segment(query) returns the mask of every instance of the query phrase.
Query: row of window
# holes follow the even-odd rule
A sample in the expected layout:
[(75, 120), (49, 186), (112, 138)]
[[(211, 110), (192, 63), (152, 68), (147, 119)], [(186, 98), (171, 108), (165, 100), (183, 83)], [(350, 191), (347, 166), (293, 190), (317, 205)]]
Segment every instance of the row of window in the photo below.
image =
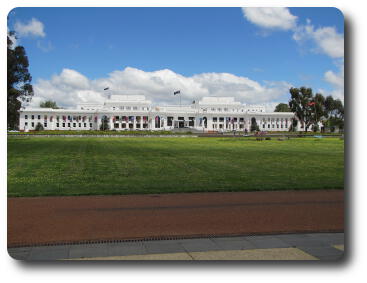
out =
[(147, 111), (151, 108), (147, 107), (143, 107), (131, 106), (120, 106), (118, 107), (112, 107), (112, 110), (140, 110)]
[[(284, 126), (284, 127), (283, 126), (283, 124), (279, 125), (279, 124), (276, 125), (276, 129), (277, 128), (288, 128), (288, 124), (286, 123)], [(275, 128), (275, 126), (273, 123), (271, 126), (269, 123), (267, 128)], [(266, 124), (263, 124), (262, 127), (265, 128), (266, 128)]]
[[(122, 123), (124, 124), (114, 123), (114, 128), (117, 129), (121, 128), (123, 129), (130, 128), (128, 129), (133, 129), (134, 124), (128, 124)], [(142, 124), (138, 123), (135, 125), (137, 129), (143, 128), (144, 129), (148, 128), (148, 124)]]
[(242, 109), (244, 108), (239, 109), (235, 109), (221, 108), (216, 108), (212, 107), (210, 108), (204, 108), (200, 109), (204, 112), (208, 112), (206, 111), (209, 110), (212, 112), (244, 112), (248, 111), (249, 112), (264, 112), (264, 109)]
[[(82, 127), (87, 128), (88, 123), (56, 123), (56, 128), (59, 128), (61, 124), (61, 127), (65, 128), (65, 127), (69, 128), (73, 127), (74, 128), (78, 127), (80, 128)], [(35, 127), (35, 123), (33, 122), (31, 122), (31, 127), (33, 128)], [(47, 122), (44, 122), (43, 125), (45, 129), (47, 126)], [(89, 127), (91, 128), (93, 127), (93, 123), (89, 123)], [(25, 122), (25, 126), (27, 127), (28, 126), (28, 122)]]

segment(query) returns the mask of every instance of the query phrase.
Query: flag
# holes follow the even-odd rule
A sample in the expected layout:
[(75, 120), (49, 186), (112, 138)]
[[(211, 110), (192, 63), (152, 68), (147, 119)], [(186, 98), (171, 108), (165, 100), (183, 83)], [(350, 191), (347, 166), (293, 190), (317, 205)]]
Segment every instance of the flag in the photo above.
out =
[(310, 106), (314, 106), (315, 104), (315, 102), (309, 102), (308, 105)]
[(174, 95), (179, 94), (180, 94), (180, 90), (176, 91), (174, 91)]

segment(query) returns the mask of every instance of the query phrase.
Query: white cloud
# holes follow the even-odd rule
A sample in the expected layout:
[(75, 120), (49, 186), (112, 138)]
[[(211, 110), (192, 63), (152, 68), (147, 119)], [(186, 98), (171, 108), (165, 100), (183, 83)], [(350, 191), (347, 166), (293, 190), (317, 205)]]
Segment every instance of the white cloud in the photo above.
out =
[(334, 72), (330, 70), (324, 73), (324, 80), (330, 84), (333, 88), (333, 89), (330, 94), (335, 98), (340, 98), (338, 99), (344, 100), (344, 66), (342, 65), (339, 72), (337, 73)]
[(17, 38), (16, 39), (15, 34), (11, 35), (10, 36), (9, 32), (8, 30), (8, 34), (7, 34), (9, 38), (12, 42), (11, 50), (12, 49), (13, 49), (18, 45)]
[(297, 19), (297, 17), (291, 14), (288, 8), (279, 7), (267, 8), (258, 8), (249, 7), (245, 8), (241, 8), (246, 19), (254, 24), (266, 29), (274, 29), (289, 30), (295, 28)]
[(38, 40), (37, 43), (37, 47), (43, 51), (44, 52), (48, 52), (52, 50), (54, 48), (51, 42), (49, 40), (47, 43), (43, 43), (43, 42)]
[(317, 46), (315, 50), (316, 52), (320, 52), (325, 54), (333, 58), (340, 58), (344, 57), (344, 35), (337, 32), (335, 27), (321, 27), (316, 30), (312, 24), (308, 21), (307, 25), (302, 26), (298, 26), (293, 36), (293, 39), (300, 42), (307, 40), (312, 40)]
[[(33, 106), (38, 106), (40, 101), (51, 99), (57, 102), (59, 106), (68, 107), (75, 107), (76, 104), (83, 102), (91, 102), (102, 103), (106, 99), (108, 94), (144, 94), (156, 104), (178, 104), (178, 97), (173, 95), (173, 90), (181, 90), (182, 99), (182, 103), (190, 103), (205, 96), (230, 96), (234, 97), (239, 101), (250, 104), (267, 103), (286, 102), (288, 91), (291, 86), (288, 82), (268, 82), (260, 83), (246, 77), (242, 77), (227, 73), (205, 73), (199, 74), (189, 77), (183, 76), (167, 69), (150, 72), (146, 72), (135, 68), (128, 67), (123, 70), (117, 70), (110, 73), (107, 77), (94, 80), (90, 80), (86, 77), (75, 70), (65, 69), (59, 74), (54, 76), (49, 80), (38, 80), (34, 87), (35, 96), (31, 104)], [(102, 89), (109, 87), (108, 92)]]
[(17, 21), (14, 25), (14, 29), (17, 35), (21, 37), (33, 36), (36, 37), (45, 37), (46, 35), (44, 31), (44, 24), (35, 18), (33, 18), (27, 23), (23, 23), (19, 21)]

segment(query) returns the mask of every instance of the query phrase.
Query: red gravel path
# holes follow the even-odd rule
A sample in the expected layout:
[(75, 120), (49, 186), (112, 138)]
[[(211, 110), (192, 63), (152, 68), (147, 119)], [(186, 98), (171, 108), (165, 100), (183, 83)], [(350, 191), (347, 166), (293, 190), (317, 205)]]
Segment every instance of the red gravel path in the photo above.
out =
[(254, 234), (270, 234), (283, 233), (328, 231), (332, 232), (343, 231), (344, 223), (344, 191), (340, 190), (326, 191), (301, 191), (210, 193), (148, 195), (106, 196), (56, 197), (8, 198), (8, 246), (87, 241), (130, 239), (167, 236), (196, 236)]

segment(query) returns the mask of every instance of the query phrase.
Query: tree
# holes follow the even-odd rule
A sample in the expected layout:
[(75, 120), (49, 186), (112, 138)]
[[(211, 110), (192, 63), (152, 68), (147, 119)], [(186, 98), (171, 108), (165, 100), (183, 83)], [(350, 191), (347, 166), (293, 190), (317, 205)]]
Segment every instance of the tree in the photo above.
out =
[(35, 131), (40, 131), (44, 130), (44, 129), (43, 125), (39, 122), (38, 122), (35, 128)]
[(291, 88), (290, 90), (291, 98), (289, 102), (289, 106), (292, 112), (294, 112), (296, 117), (304, 128), (306, 132), (311, 125), (317, 125), (318, 122), (321, 121), (325, 114), (325, 110), (324, 103), (325, 99), (321, 94), (317, 94), (314, 96), (311, 88), (302, 87), (300, 88)]
[(42, 108), (46, 108), (59, 109), (59, 108), (56, 103), (57, 102), (50, 100), (46, 100), (48, 101), (42, 102), (40, 103), (40, 107)]
[(33, 95), (33, 88), (31, 84), (32, 78), (28, 70), (29, 64), (24, 47), (20, 46), (13, 47), (13, 43), (9, 37), (10, 36), (14, 35), (14, 32), (9, 32), (9, 35), (7, 37), (7, 125), (8, 129), (17, 129), (19, 122), (19, 110), (21, 107), (22, 102), (29, 102)]
[(109, 130), (109, 123), (108, 118), (107, 116), (103, 116), (101, 120), (101, 123), (100, 130), (104, 131)]
[(339, 99), (335, 99), (331, 96), (327, 96), (325, 100), (324, 107), (325, 105), (325, 126), (329, 128), (333, 132), (337, 126), (340, 130), (344, 130), (344, 106), (341, 100)]
[(291, 112), (291, 110), (288, 105), (289, 104), (283, 103), (279, 103), (276, 107), (274, 111), (275, 112)]
[(256, 121), (256, 119), (257, 118), (253, 117), (251, 119), (251, 124), (250, 131), (253, 132), (255, 131), (259, 131), (259, 127)]

